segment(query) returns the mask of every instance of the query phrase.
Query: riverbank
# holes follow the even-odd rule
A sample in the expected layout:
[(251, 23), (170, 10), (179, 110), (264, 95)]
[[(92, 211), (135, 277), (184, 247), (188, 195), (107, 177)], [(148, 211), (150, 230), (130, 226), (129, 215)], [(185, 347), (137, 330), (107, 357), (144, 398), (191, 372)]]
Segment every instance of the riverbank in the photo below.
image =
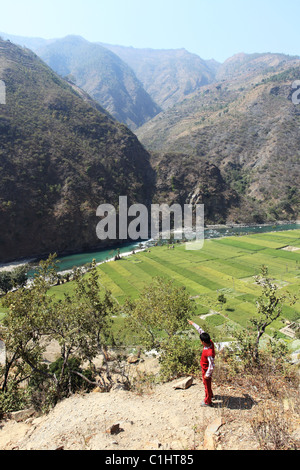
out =
[(5, 263), (1, 264), (0, 265), (0, 272), (10, 272), (16, 268), (19, 267), (36, 262), (36, 260), (32, 258), (29, 259), (16, 261), (6, 264)]
[[(287, 221), (281, 221), (274, 224), (236, 224), (214, 225), (207, 225), (205, 228), (205, 239), (218, 238), (239, 235), (245, 235), (253, 233), (263, 233), (300, 229), (300, 219), (295, 222)], [(129, 256), (133, 251), (138, 252), (140, 243), (136, 242), (132, 242), (132, 244), (127, 244), (126, 246), (112, 247), (98, 251), (92, 252), (75, 253), (71, 255), (62, 255), (58, 257), (60, 264), (59, 272), (63, 274), (71, 271), (75, 267), (81, 267), (95, 259), (97, 265), (113, 260), (119, 249), (121, 256)], [(22, 259), (7, 263), (0, 264), (0, 272), (5, 271), (10, 271), (15, 268), (30, 263), (28, 264), (38, 263), (38, 259)], [(143, 246), (142, 252), (145, 248), (145, 242), (142, 242)]]

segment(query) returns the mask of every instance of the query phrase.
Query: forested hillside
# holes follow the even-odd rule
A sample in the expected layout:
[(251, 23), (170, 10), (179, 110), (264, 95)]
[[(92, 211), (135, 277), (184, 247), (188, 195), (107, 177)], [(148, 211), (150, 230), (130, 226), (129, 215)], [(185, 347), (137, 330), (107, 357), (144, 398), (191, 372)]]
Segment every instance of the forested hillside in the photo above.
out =
[(136, 201), (146, 204), (150, 203), (153, 186), (153, 173), (149, 161), (149, 155), (140, 144), (137, 139), (125, 126), (118, 123), (96, 104), (91, 105), (92, 100), (78, 92), (57, 75), (32, 52), (18, 47), (12, 43), (0, 40), (0, 77), (6, 84), (6, 105), (0, 105), (0, 165), (1, 169), (0, 188), (0, 255), (1, 261), (27, 256), (41, 255), (46, 253), (82, 250), (100, 245), (95, 229), (97, 224), (96, 209), (103, 202), (118, 203), (119, 195), (127, 194), (129, 203)]
[(138, 137), (149, 151), (182, 152), (217, 165), (228, 184), (239, 193), (249, 210), (236, 213), (236, 221), (248, 221), (258, 222), (297, 218), (299, 211), (299, 165), (300, 161), (299, 144), (300, 107), (292, 102), (292, 84), (300, 74), (300, 60), (286, 60), (270, 69), (269, 64), (263, 69), (261, 63), (258, 67), (256, 58), (254, 64), (248, 61), (246, 70), (228, 78), (204, 87), (173, 107), (162, 113), (136, 131)]

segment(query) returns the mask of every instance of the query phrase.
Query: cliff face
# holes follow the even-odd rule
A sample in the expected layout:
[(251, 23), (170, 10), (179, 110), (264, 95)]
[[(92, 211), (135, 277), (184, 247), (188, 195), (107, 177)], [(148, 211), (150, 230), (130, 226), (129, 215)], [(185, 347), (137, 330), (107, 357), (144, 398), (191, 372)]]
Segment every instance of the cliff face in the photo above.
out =
[(158, 154), (153, 154), (151, 158), (151, 163), (156, 172), (156, 180), (154, 202), (161, 203), (166, 202), (170, 205), (175, 203), (180, 205), (187, 204), (204, 204), (205, 216), (205, 223), (225, 223), (230, 214), (240, 203), (240, 199), (237, 193), (226, 183), (217, 167), (211, 163), (202, 160), (196, 156), (191, 156), (170, 152), (162, 155)]
[(127, 195), (129, 204), (136, 202), (147, 204), (151, 201), (153, 186), (153, 172), (149, 160), (149, 155), (130, 131), (124, 126), (116, 122), (98, 106), (94, 106), (88, 99), (61, 79), (32, 52), (0, 40), (0, 79), (6, 83), (6, 105), (0, 105), (0, 252), (1, 262), (18, 258), (58, 252), (85, 250), (102, 245), (96, 236), (96, 226), (99, 220), (96, 216), (96, 208), (102, 203), (118, 204), (119, 195)]

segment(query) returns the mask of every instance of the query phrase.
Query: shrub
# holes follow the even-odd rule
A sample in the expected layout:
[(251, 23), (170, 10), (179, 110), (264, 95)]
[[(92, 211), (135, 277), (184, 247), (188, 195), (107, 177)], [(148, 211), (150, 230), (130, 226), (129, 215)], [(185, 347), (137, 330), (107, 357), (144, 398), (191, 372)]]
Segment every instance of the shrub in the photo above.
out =
[(185, 333), (188, 318), (192, 316), (195, 309), (195, 304), (190, 298), (186, 289), (181, 287), (177, 287), (173, 281), (157, 278), (148, 286), (144, 290), (139, 299), (135, 302), (128, 301), (125, 308), (128, 317), (127, 322), (128, 326), (138, 334), (139, 340), (145, 349), (149, 351), (154, 349), (160, 353), (161, 372), (165, 380), (187, 373), (187, 371), (194, 367), (196, 363), (196, 352)]

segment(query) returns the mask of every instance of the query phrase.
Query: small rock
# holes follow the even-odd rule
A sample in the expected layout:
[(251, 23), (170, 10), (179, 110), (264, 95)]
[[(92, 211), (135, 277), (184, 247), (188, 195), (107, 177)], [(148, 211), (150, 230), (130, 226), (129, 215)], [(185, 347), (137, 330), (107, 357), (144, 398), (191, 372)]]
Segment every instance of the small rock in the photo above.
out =
[(182, 380), (173, 386), (174, 389), (184, 389), (184, 390), (190, 387), (193, 383), (193, 377), (189, 377)]
[(129, 356), (127, 359), (127, 362), (130, 364), (135, 364), (139, 362), (140, 360), (140, 358), (138, 356), (134, 355), (133, 356)]
[(35, 409), (33, 408), (29, 408), (31, 409), (19, 410), (21, 411), (12, 412), (10, 415), (12, 419), (13, 419), (17, 422), (21, 422), (26, 420), (31, 417), (35, 414)]
[(118, 423), (111, 426), (111, 427), (106, 430), (106, 433), (113, 435), (119, 434), (119, 433), (123, 431), (124, 430), (120, 428), (120, 424)]

